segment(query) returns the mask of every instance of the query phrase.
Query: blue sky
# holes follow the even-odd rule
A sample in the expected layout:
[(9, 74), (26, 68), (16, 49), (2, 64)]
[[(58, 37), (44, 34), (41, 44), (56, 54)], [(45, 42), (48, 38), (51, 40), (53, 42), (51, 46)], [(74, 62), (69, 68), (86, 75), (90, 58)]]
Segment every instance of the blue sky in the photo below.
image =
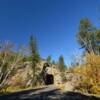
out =
[(27, 46), (28, 44), (29, 37), (32, 33), (37, 39), (39, 52), (40, 52), (41, 57), (45, 58), (49, 55), (51, 54), (53, 59), (56, 60), (57, 60), (60, 54), (64, 55), (66, 64), (68, 64), (70, 63), (72, 59), (72, 55), (76, 53), (81, 52), (77, 43), (76, 38), (75, 36), (78, 30), (79, 22), (81, 18), (87, 17), (97, 26), (99, 26), (100, 10), (100, 0), (0, 0), (0, 41), (9, 40), (17, 45), (22, 44)]

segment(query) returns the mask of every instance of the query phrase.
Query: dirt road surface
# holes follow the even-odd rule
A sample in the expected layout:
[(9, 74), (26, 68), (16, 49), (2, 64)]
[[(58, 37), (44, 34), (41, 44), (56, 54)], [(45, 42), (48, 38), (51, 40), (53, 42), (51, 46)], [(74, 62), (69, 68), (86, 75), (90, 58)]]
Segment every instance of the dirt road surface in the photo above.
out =
[(54, 86), (47, 86), (49, 87), (45, 87), (36, 89), (24, 90), (19, 92), (11, 93), (0, 96), (0, 100), (100, 100), (100, 98), (99, 98), (92, 96), (87, 96), (80, 93), (72, 92), (63, 92), (58, 88)]

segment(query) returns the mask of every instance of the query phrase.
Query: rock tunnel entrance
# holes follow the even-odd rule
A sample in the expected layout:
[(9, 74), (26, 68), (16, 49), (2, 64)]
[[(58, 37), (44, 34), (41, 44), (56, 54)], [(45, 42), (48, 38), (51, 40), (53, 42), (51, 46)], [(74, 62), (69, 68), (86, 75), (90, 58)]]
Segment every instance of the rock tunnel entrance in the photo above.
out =
[(51, 69), (51, 65), (49, 63), (45, 63), (42, 70), (43, 78), (45, 85), (55, 84), (54, 83), (54, 75), (52, 73)]
[(54, 76), (51, 74), (47, 74), (45, 78), (45, 84), (47, 85), (54, 84)]

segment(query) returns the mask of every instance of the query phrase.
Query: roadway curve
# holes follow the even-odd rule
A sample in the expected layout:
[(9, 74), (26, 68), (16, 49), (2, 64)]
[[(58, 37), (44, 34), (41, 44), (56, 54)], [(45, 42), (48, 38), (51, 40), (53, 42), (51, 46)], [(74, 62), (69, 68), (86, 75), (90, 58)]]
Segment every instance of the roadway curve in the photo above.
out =
[(45, 87), (36, 89), (25, 90), (18, 92), (8, 94), (0, 96), (0, 100), (100, 100), (100, 98), (99, 98), (92, 96), (87, 96), (80, 93), (70, 92), (63, 92), (58, 88), (54, 86), (47, 86), (49, 87)]

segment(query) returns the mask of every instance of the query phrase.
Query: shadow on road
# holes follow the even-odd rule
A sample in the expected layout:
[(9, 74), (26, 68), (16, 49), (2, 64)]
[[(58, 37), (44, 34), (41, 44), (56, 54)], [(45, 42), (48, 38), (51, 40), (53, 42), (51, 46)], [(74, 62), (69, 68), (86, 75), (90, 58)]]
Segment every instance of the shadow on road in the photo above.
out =
[(9, 94), (0, 96), (0, 100), (100, 100), (100, 98), (99, 98), (92, 96), (87, 96), (80, 93), (70, 92), (60, 93), (62, 92), (58, 89), (53, 89), (53, 90), (38, 92), (44, 89), (42, 88), (39, 89), (34, 89), (20, 92), (14, 93)]

